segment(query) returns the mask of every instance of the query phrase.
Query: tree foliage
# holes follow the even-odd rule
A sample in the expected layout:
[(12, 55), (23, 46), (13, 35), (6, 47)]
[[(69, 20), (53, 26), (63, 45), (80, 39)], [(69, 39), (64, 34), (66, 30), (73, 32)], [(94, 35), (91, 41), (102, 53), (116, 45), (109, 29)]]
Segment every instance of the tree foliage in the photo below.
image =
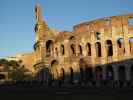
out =
[(30, 72), (24, 67), (25, 66), (20, 64), (23, 62), (13, 60), (9, 61), (8, 61), (5, 59), (0, 59), (0, 64), (4, 66), (4, 70), (2, 71), (5, 71), (9, 73), (9, 78), (16, 81), (24, 80), (28, 80), (29, 78), (29, 80), (33, 79), (32, 75), (27, 74), (29, 75), (24, 74), (27, 72)]

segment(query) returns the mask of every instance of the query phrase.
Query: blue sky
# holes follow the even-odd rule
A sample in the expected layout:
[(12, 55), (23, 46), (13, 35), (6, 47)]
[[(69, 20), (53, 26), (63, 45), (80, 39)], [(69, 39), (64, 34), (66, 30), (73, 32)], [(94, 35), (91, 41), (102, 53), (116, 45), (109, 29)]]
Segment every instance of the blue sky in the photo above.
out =
[[(94, 19), (101, 18), (107, 16), (119, 15), (133, 12), (133, 0), (38, 0), (39, 1), (42, 8), (44, 20), (48, 23), (49, 27), (52, 28), (62, 31), (62, 30), (66, 30), (71, 31), (73, 26), (74, 25), (82, 22), (89, 21)], [(34, 27), (35, 21), (34, 7), (36, 3), (37, 0), (4, 0), (0, 0), (0, 57), (10, 56), (15, 54), (28, 52), (33, 51), (33, 46), (35, 39)]]

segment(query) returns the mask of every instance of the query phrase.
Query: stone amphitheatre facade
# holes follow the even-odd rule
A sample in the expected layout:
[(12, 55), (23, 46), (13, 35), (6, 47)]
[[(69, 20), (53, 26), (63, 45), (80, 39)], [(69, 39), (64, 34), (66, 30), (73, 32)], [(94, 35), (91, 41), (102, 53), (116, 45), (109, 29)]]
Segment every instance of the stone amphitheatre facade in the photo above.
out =
[(106, 80), (116, 81), (118, 80), (120, 81), (133, 80), (133, 59), (132, 61), (133, 55), (133, 14), (130, 14), (118, 16), (107, 17), (100, 19), (75, 25), (72, 32), (67, 31), (59, 32), (58, 32), (51, 30), (43, 19), (41, 9), (39, 5), (36, 5), (35, 9), (36, 17), (36, 23), (35, 28), (36, 38), (34, 46), (34, 51), (35, 57), (33, 66), (35, 70), (35, 76), (36, 74), (38, 80), (49, 82), (49, 81), (60, 80), (65, 83), (69, 82), (73, 83), (93, 81)]

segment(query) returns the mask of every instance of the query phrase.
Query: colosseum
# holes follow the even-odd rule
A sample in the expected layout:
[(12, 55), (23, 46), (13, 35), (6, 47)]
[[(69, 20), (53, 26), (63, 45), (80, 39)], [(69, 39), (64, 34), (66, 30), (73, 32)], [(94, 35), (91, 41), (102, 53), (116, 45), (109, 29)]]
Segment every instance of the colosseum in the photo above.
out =
[(34, 66), (36, 77), (38, 80), (48, 82), (53, 82), (57, 80), (58, 80), (62, 83), (74, 83), (72, 84), (81, 83), (86, 83), (90, 81), (99, 81), (104, 80), (113, 81), (121, 81), (119, 82), (132, 81), (133, 79), (133, 14), (128, 14), (124, 15), (107, 17), (87, 22), (82, 23), (74, 26), (73, 31), (69, 32), (70, 31), (64, 31), (60, 32), (54, 31), (48, 27), (47, 23), (43, 20), (41, 8), (38, 4), (35, 8), (36, 18), (36, 23), (35, 28), (36, 38), (34, 46), (35, 56), (35, 61)]

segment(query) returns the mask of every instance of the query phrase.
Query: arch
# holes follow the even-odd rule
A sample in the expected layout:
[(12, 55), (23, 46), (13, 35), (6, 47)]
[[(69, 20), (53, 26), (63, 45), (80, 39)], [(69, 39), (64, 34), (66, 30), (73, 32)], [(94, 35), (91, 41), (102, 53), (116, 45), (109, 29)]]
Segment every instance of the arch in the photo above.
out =
[(133, 64), (130, 69), (130, 80), (132, 80), (133, 82)]
[(58, 67), (59, 65), (57, 60), (53, 60), (51, 63), (51, 71), (53, 80), (57, 80), (59, 77), (58, 71)]
[(82, 57), (79, 61), (79, 65), (80, 75), (80, 81), (84, 81), (85, 75), (85, 62), (83, 58)]
[(74, 72), (72, 67), (69, 68), (70, 72), (70, 83), (72, 83), (74, 79)]
[(80, 67), (80, 74), (81, 82), (84, 81), (84, 76), (85, 78), (84, 74), (84, 70), (83, 67)]
[(4, 74), (0, 74), (0, 80), (5, 79), (6, 79), (6, 76)]
[(53, 51), (53, 41), (52, 40), (48, 40), (46, 43), (46, 56), (51, 56)]
[(121, 48), (122, 48), (124, 41), (124, 39), (123, 38), (119, 38), (117, 41), (118, 47)]
[(113, 56), (113, 50), (112, 41), (110, 40), (106, 40), (106, 44), (107, 56)]
[(96, 78), (96, 80), (102, 80), (103, 76), (103, 72), (101, 71), (103, 71), (101, 66), (97, 66), (95, 70)]
[(102, 53), (101, 55), (101, 43), (100, 42), (96, 42), (95, 44), (96, 50), (96, 55), (97, 57), (101, 57)]
[(40, 81), (44, 81), (48, 82), (49, 80), (50, 74), (49, 73), (49, 69), (48, 68), (45, 68), (41, 69), (38, 73), (38, 77)]
[(106, 68), (106, 79), (109, 80), (114, 80), (114, 73), (112, 65), (107, 65)]
[(75, 46), (74, 44), (71, 44), (70, 49), (71, 47), (71, 55), (76, 55)]
[(56, 46), (55, 51), (56, 56), (58, 56), (58, 48)]
[(88, 42), (86, 46), (87, 50), (87, 55), (90, 56), (91, 56), (91, 44), (89, 43)]
[(86, 67), (85, 69), (85, 73), (86, 81), (90, 81), (93, 80), (93, 69), (90, 67)]
[(123, 38), (119, 38), (117, 41), (117, 46), (118, 50), (117, 54), (118, 52), (118, 57), (120, 55), (124, 55), (125, 51), (124, 44), (124, 39)]
[(53, 60), (51, 63), (51, 67), (55, 66), (53, 65), (58, 65), (58, 61), (57, 60)]
[(62, 43), (61, 48), (61, 54), (64, 55), (65, 53), (64, 45)]
[(130, 53), (133, 54), (133, 37), (132, 37), (130, 38), (129, 39), (129, 43), (130, 49)]
[(79, 47), (79, 52), (80, 50), (79, 54), (82, 55), (83, 54), (82, 50), (82, 46), (80, 44)]
[(60, 71), (61, 76), (60, 74), (61, 78), (61, 80), (64, 84), (65, 78), (65, 72), (64, 68), (61, 68), (61, 73)]
[(74, 36), (70, 36), (69, 40), (74, 40), (76, 38)]
[(126, 79), (126, 77), (125, 66), (119, 66), (118, 69), (118, 76), (120, 81), (125, 81)]
[(96, 39), (99, 40), (100, 40), (101, 34), (102, 33), (96, 32)]

